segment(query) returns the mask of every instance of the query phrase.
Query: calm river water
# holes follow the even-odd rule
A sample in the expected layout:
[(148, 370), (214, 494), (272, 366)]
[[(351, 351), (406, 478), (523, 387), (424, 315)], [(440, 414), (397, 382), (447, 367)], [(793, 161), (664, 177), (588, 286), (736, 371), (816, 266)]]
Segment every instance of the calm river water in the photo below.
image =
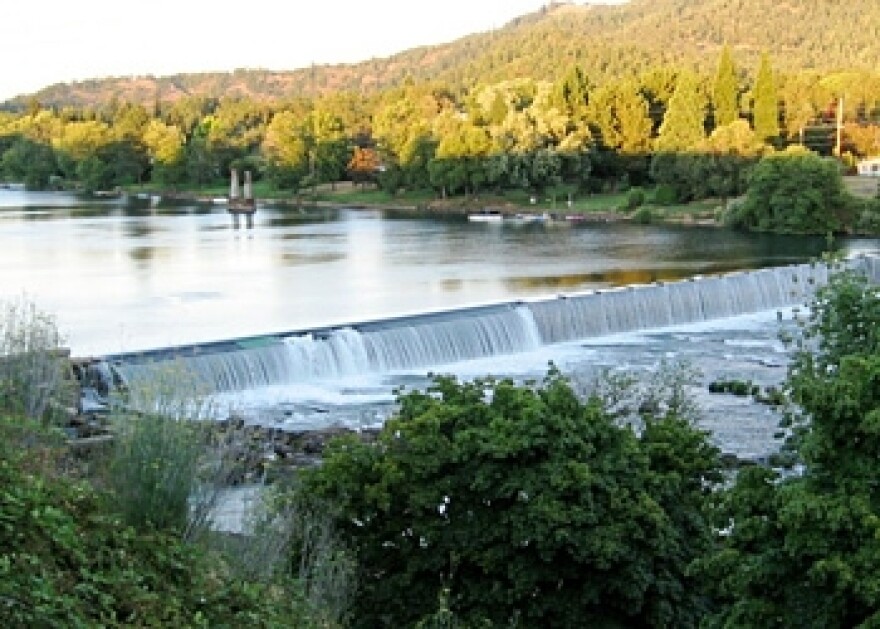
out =
[[(468, 222), (464, 217), (406, 217), (378, 211), (342, 209), (304, 211), (260, 206), (253, 229), (235, 229), (223, 207), (210, 205), (151, 206), (149, 200), (95, 202), (60, 193), (28, 193), (0, 189), (0, 300), (27, 297), (55, 316), (75, 356), (95, 355), (356, 322), (390, 316), (604, 287), (803, 262), (817, 256), (826, 246), (824, 239), (746, 235), (713, 228), (627, 225), (498, 225)], [(779, 340), (776, 313), (761, 314), (680, 329), (656, 330), (547, 348), (528, 356), (506, 356), (437, 368), (466, 377), (486, 374), (540, 377), (550, 359), (582, 380), (601, 369), (655, 370), (663, 360), (682, 360), (695, 367), (701, 381), (693, 393), (707, 407), (704, 422), (726, 450), (745, 456), (761, 456), (773, 450), (777, 419), (768, 410), (730, 396), (709, 398), (703, 385), (717, 377), (745, 378), (771, 384), (783, 377), (787, 355)], [(395, 386), (425, 384), (425, 373), (397, 373), (328, 382), (312, 382), (238, 393), (226, 400), (256, 420), (294, 430), (336, 423), (358, 426), (380, 422), (392, 410)], [(848, 253), (878, 250), (877, 240), (855, 239), (838, 243)]]
[[(99, 354), (328, 325), (593, 287), (627, 284), (804, 261), (816, 255), (825, 247), (824, 239), (750, 236), (717, 229), (624, 225), (492, 225), (455, 218), (401, 218), (378, 211), (259, 209), (253, 229), (235, 229), (223, 207), (200, 205), (149, 207), (149, 201), (118, 202), (86, 200), (60, 193), (25, 193), (0, 189), (0, 300), (27, 295), (43, 309), (54, 314), (75, 355)], [(873, 249), (873, 240), (843, 243), (848, 250)]]

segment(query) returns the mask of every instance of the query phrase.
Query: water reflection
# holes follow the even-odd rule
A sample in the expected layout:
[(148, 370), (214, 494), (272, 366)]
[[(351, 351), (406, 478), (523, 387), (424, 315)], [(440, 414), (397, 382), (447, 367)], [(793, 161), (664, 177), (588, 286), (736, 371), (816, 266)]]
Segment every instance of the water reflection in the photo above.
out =
[[(26, 292), (56, 315), (76, 354), (102, 353), (347, 323), (409, 313), (531, 297), (594, 287), (679, 279), (692, 275), (805, 261), (819, 255), (825, 246), (824, 239), (746, 235), (721, 229), (613, 224), (576, 225), (564, 230), (536, 226), (487, 228), (460, 217), (413, 217), (366, 210), (259, 207), (253, 230), (233, 230), (226, 207), (190, 202), (99, 203), (63, 194), (47, 195), (0, 190), (0, 300)], [(840, 242), (844, 251), (877, 249), (876, 239)]]
[(281, 254), (281, 259), (285, 265), (289, 265), (294, 266), (299, 265), (332, 263), (346, 258), (346, 254), (336, 253), (328, 253), (306, 254), (285, 252)]
[(163, 248), (154, 246), (138, 246), (129, 250), (129, 256), (134, 260), (138, 262), (143, 266), (152, 261), (160, 255), (168, 255), (169, 251)]
[(284, 209), (282, 210), (275, 210), (276, 213), (261, 221), (261, 224), (267, 227), (274, 228), (296, 227), (301, 225), (334, 222), (339, 220), (339, 210), (305, 211)]
[(124, 235), (131, 238), (144, 238), (152, 234), (157, 231), (156, 226), (148, 221), (127, 221), (124, 225)]
[(566, 289), (570, 290), (589, 287), (615, 287), (685, 279), (698, 274), (707, 275), (739, 270), (747, 267), (730, 263), (711, 263), (713, 264), (674, 266), (655, 268), (612, 269), (599, 272), (538, 276), (509, 277), (504, 283), (512, 290), (558, 289)]

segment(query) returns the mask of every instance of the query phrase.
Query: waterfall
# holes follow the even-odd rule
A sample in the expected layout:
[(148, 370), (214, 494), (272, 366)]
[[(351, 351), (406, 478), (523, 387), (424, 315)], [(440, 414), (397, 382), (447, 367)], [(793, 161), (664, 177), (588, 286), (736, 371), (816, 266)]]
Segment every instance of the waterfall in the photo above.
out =
[[(177, 362), (211, 391), (236, 391), (268, 386), (428, 368), (473, 359), (531, 351), (547, 345), (618, 333), (694, 323), (808, 303), (816, 288), (828, 282), (829, 270), (825, 264), (801, 264), (671, 282), (585, 292), (541, 299), (498, 304), (364, 322), (341, 327), (218, 342), (108, 357), (107, 361), (130, 387), (146, 387), (159, 371), (173, 369)], [(865, 256), (849, 261), (850, 266), (864, 271), (873, 282), (880, 278), (880, 260)]]
[(542, 341), (530, 309), (523, 304), (500, 304), (445, 313), (433, 313), (280, 337), (267, 337), (256, 342), (231, 342), (152, 352), (116, 358), (111, 362), (124, 382), (132, 389), (144, 388), (163, 370), (172, 373), (178, 364), (187, 369), (208, 392), (245, 390), (265, 386), (366, 374), (402, 371), (498, 355), (530, 351), (542, 346)]

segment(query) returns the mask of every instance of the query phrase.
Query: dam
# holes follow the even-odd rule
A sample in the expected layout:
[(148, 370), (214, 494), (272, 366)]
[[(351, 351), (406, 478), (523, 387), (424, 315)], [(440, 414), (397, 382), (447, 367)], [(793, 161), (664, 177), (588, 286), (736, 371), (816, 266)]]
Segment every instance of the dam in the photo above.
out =
[[(437, 366), (525, 353), (556, 345), (626, 333), (693, 324), (808, 304), (816, 289), (829, 281), (829, 265), (818, 262), (699, 277), (678, 281), (556, 295), (550, 297), (505, 302), (348, 324), (104, 356), (99, 361), (98, 370), (132, 390), (147, 388), (159, 370), (167, 370), (171, 364), (196, 376), (209, 393), (222, 394), (347, 378), (429, 370)], [(846, 260), (845, 266), (865, 273), (872, 282), (880, 281), (880, 258), (864, 255)]]

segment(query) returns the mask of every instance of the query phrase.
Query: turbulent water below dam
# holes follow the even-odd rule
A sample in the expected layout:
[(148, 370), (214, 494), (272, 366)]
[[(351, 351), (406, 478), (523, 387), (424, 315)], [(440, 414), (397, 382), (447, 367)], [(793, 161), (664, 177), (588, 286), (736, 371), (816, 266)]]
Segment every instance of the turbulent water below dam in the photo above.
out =
[[(719, 379), (749, 380), (761, 387), (780, 383), (789, 357), (780, 338), (792, 325), (792, 317), (828, 279), (829, 271), (823, 264), (802, 264), (624, 288), (574, 293), (323, 328), (111, 356), (106, 361), (132, 390), (148, 390), (158, 373), (174, 365), (198, 376), (220, 404), (252, 421), (291, 430), (317, 429), (334, 423), (355, 428), (378, 425), (394, 410), (395, 391), (402, 387), (421, 388), (429, 383), (429, 371), (468, 378), (488, 375), (526, 380), (541, 379), (551, 361), (580, 387), (590, 387), (604, 372), (630, 372), (646, 379), (665, 366), (682, 365), (695, 375), (690, 391), (702, 410), (702, 422), (725, 451), (747, 458), (764, 457), (778, 448), (778, 417), (772, 409), (745, 398), (708, 394), (707, 383)], [(860, 257), (849, 262), (876, 280), (880, 266), (874, 257)]]

